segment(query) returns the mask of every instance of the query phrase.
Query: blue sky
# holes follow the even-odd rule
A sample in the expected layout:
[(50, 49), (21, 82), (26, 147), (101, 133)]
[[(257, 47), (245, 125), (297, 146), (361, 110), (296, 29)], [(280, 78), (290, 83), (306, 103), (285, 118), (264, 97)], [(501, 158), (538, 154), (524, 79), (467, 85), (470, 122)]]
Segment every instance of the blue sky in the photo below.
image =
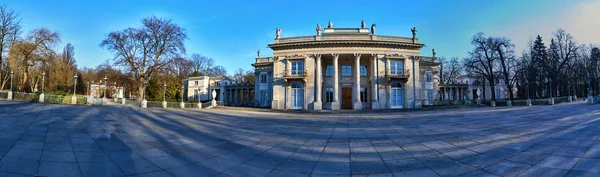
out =
[(427, 47), (421, 50), (421, 55), (431, 55), (431, 48), (435, 48), (438, 56), (453, 57), (465, 57), (471, 48), (470, 39), (476, 32), (483, 32), (489, 35), (505, 36), (515, 41), (519, 54), (531, 36), (540, 35), (548, 37), (560, 26), (573, 34), (580, 43), (600, 42), (600, 24), (597, 19), (600, 0), (468, 0), (450, 1), (442, 0), (332, 1), (296, 0), (279, 1), (217, 0), (178, 1), (132, 0), (111, 0), (95, 1), (61, 0), (44, 1), (36, 0), (5, 0), (0, 2), (19, 12), (23, 18), (22, 25), (25, 32), (35, 28), (44, 27), (60, 32), (62, 41), (57, 48), (61, 48), (68, 42), (74, 43), (76, 51), (76, 59), (79, 66), (94, 67), (112, 58), (113, 54), (98, 46), (109, 32), (124, 29), (128, 27), (140, 27), (140, 19), (154, 15), (172, 19), (176, 23), (187, 29), (189, 38), (186, 42), (187, 54), (198, 53), (214, 58), (217, 64), (225, 66), (230, 73), (239, 68), (250, 69), (257, 50), (261, 48), (262, 56), (269, 56), (273, 52), (265, 46), (273, 42), (276, 27), (282, 28), (282, 37), (313, 35), (317, 23), (326, 26), (330, 19), (336, 27), (359, 27), (362, 19), (368, 24), (377, 23), (377, 34), (390, 35), (411, 36), (410, 27), (417, 26), (418, 36)]

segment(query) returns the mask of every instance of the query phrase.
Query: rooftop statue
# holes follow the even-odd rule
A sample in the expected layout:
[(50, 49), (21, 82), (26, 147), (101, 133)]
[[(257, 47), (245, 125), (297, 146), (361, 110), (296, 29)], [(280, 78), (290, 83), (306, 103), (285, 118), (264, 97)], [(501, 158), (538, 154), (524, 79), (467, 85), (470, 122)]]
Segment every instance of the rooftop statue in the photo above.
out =
[(365, 28), (366, 24), (364, 20), (362, 20), (361, 24), (361, 28)]
[(435, 49), (432, 49), (433, 58), (434, 56), (435, 58), (436, 54)]
[(260, 49), (258, 49), (257, 54), (257, 58), (260, 58)]
[(416, 27), (413, 27), (411, 30), (413, 37), (413, 39), (417, 37), (416, 36), (417, 31)]
[(321, 35), (322, 29), (322, 28), (318, 23), (316, 29), (317, 33), (317, 36)]
[(280, 28), (276, 28), (276, 39), (279, 39), (280, 38), (281, 30)]
[(376, 29), (376, 24), (372, 24), (371, 29), (372, 36), (373, 35), (377, 34), (375, 33)]
[(332, 28), (333, 26), (331, 25), (333, 25), (331, 21), (329, 21), (328, 26), (328, 28)]

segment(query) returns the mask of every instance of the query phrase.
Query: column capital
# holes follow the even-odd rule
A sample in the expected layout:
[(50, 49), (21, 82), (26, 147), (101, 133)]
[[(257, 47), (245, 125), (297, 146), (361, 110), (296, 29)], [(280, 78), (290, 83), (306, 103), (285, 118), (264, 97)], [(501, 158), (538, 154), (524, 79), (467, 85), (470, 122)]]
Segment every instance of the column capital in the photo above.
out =
[(315, 54), (313, 55), (316, 59), (320, 59), (322, 55), (320, 54)]
[(335, 59), (339, 58), (339, 54), (337, 53), (333, 53), (331, 54), (334, 58)]
[(355, 58), (358, 58), (356, 59), (360, 58), (361, 54), (362, 53), (354, 53)]
[(374, 53), (369, 54), (371, 55), (371, 57), (375, 58), (376, 56), (377, 58), (378, 54)]

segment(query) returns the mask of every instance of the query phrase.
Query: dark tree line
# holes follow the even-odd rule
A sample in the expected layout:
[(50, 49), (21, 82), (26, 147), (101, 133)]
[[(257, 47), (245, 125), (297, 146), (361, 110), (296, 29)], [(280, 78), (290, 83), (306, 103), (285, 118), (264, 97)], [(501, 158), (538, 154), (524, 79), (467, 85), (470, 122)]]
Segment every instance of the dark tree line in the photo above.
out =
[[(515, 54), (514, 45), (511, 40), (504, 37), (489, 37), (481, 33), (475, 34), (471, 41), (474, 48), (462, 62), (466, 73), (475, 74), (482, 78), (481, 83), (489, 87), (494, 88), (499, 80), (503, 81), (508, 91), (509, 100), (516, 97), (520, 99), (533, 98), (563, 97), (571, 95), (586, 96), (590, 87), (593, 95), (600, 95), (600, 51), (596, 45), (578, 45), (573, 36), (562, 29), (558, 29), (549, 40), (545, 40), (539, 35), (533, 39), (519, 57)], [(495, 89), (490, 89), (491, 100), (496, 100)], [(588, 73), (592, 84), (588, 85)]]

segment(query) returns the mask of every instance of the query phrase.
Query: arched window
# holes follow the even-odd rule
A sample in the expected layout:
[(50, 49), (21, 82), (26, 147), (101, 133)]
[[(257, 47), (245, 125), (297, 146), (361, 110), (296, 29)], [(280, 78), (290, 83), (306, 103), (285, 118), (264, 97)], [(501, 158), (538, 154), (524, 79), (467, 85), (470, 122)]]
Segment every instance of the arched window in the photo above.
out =
[(393, 82), (391, 85), (391, 87), (402, 87), (402, 84), (399, 82)]
[(292, 88), (302, 88), (302, 84), (297, 82), (296, 82), (292, 84)]

